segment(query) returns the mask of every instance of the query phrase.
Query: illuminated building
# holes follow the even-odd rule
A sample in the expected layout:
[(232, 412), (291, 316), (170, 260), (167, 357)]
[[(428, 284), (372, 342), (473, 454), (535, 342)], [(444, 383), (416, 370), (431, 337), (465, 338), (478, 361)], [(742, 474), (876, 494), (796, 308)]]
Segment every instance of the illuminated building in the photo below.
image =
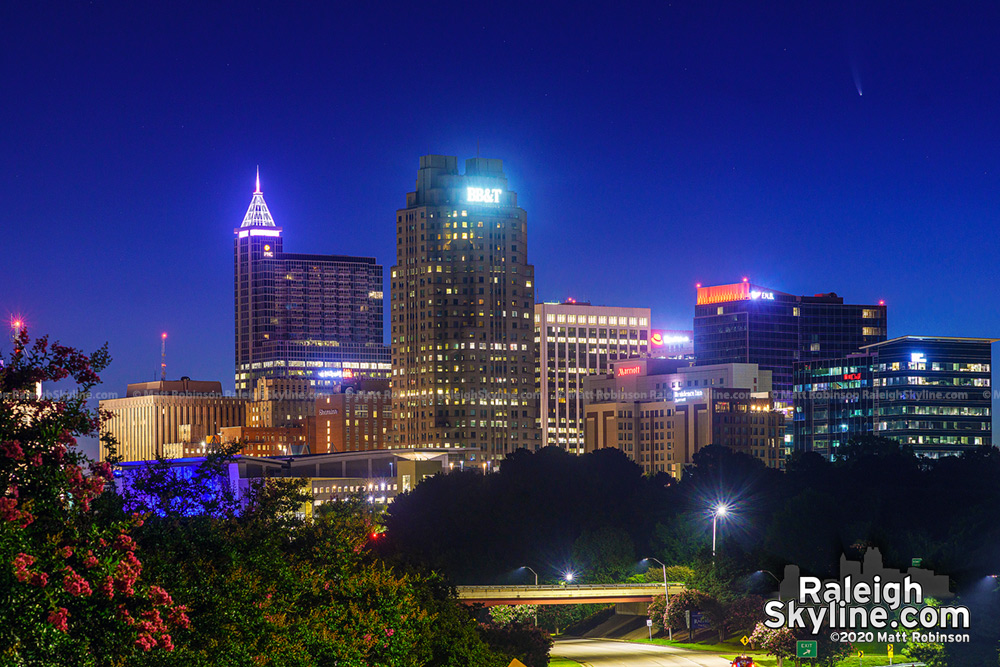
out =
[[(350, 500), (360, 496), (373, 505), (388, 505), (399, 493), (410, 491), (422, 481), (435, 475), (463, 469), (467, 454), (464, 450), (418, 449), (369, 452), (357, 452), (278, 456), (263, 456), (240, 454), (222, 464), (221, 474), (238, 493), (246, 494), (257, 480), (275, 477), (300, 479), (313, 497), (300, 508), (299, 518), (309, 518), (313, 510), (326, 503)], [(114, 481), (121, 492), (131, 488), (132, 481), (145, 467), (145, 462), (126, 462), (119, 466)], [(171, 459), (167, 464), (182, 476), (192, 475), (206, 461), (203, 455)]]
[(778, 399), (789, 403), (793, 382), (793, 366), (794, 362), (842, 357), (858, 351), (862, 346), (884, 341), (887, 333), (887, 313), (885, 304), (869, 305), (845, 304), (843, 298), (831, 293), (812, 296), (796, 296), (744, 282), (733, 284), (698, 288), (694, 322), (694, 354), (699, 365), (727, 363), (754, 363), (773, 373), (773, 387)]
[(797, 363), (795, 367), (795, 394), (793, 428), (795, 448), (835, 458), (839, 448), (855, 438), (865, 436), (885, 436), (911, 446), (917, 454), (934, 458), (992, 444), (991, 350), (994, 339), (905, 336), (863, 347), (859, 353), (835, 359)]
[(235, 329), (235, 375), (237, 392), (250, 393), (259, 378), (304, 378), (317, 387), (333, 387), (344, 377), (389, 377), (389, 350), (383, 343), (383, 316), (382, 269), (373, 258), (285, 253), (283, 249), (282, 229), (275, 224), (262, 195), (258, 177), (257, 186), (242, 224), (235, 230), (234, 249)]
[(534, 306), (535, 345), (538, 363), (535, 381), (539, 397), (539, 417), (541, 428), (541, 446), (558, 446), (575, 453), (582, 453), (584, 448), (583, 423), (585, 396), (583, 390), (583, 378), (589, 375), (609, 373), (611, 361), (646, 356), (650, 351), (650, 309), (600, 306), (568, 301), (563, 303), (541, 303)]
[(377, 450), (392, 446), (392, 401), (388, 380), (363, 380), (343, 386), (341, 392), (319, 396), (315, 402), (316, 425), (312, 453)]
[[(128, 384), (125, 398), (100, 400), (99, 409), (110, 413), (111, 417), (102, 424), (102, 432), (113, 436), (117, 443), (116, 454), (126, 461), (152, 460), (159, 456), (173, 458), (184, 456), (184, 445), (201, 444), (225, 427), (244, 425), (246, 416), (246, 399), (223, 395), (221, 382), (207, 381), (193, 381), (186, 377), (178, 380)], [(106, 460), (109, 453), (102, 441), (100, 452), (100, 460)]]
[(397, 211), (397, 262), (391, 277), (391, 326), (394, 445), (405, 447), (462, 447), (480, 451), (480, 460), (494, 460), (519, 447), (534, 448), (540, 439), (536, 426), (537, 410), (533, 397), (535, 364), (532, 316), (534, 308), (533, 268), (527, 261), (526, 211), (517, 205), (517, 194), (509, 190), (501, 159), (466, 159), (464, 175), (459, 173), (456, 157), (430, 155), (421, 157), (415, 191), (406, 194), (406, 207)]
[(652, 329), (650, 333), (650, 356), (658, 358), (672, 358), (694, 360), (694, 332), (690, 330), (672, 330)]
[(771, 395), (771, 372), (758, 369), (757, 364), (724, 364), (709, 366), (688, 366), (677, 360), (648, 359), (615, 362), (608, 377), (586, 379), (586, 390), (595, 396), (585, 407), (585, 451), (616, 447), (650, 473), (665, 472), (679, 479), (694, 455), (703, 447), (714, 444), (758, 458), (771, 468), (783, 469), (787, 452), (783, 441), (784, 415), (774, 407)]

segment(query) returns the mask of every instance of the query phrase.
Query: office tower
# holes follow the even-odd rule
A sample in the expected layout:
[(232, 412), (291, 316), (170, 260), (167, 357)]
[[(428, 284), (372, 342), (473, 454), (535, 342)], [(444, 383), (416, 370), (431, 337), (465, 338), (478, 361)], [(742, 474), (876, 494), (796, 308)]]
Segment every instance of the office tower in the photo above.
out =
[(583, 427), (585, 397), (582, 380), (588, 375), (607, 374), (612, 361), (647, 356), (650, 351), (650, 309), (603, 306), (568, 301), (563, 303), (536, 303), (534, 310), (535, 343), (538, 363), (535, 382), (538, 391), (541, 434), (540, 447), (555, 445), (576, 453), (583, 453), (584, 444)]
[(329, 255), (284, 253), (281, 227), (276, 226), (263, 197), (258, 175), (256, 189), (241, 226), (235, 230), (234, 257), (235, 315), (235, 371), (237, 392), (249, 395), (259, 378), (301, 378), (321, 389), (335, 386), (345, 377), (389, 377), (389, 350), (383, 343), (383, 310), (382, 267), (372, 258)]
[(845, 304), (843, 298), (833, 293), (810, 296), (797, 296), (754, 285), (745, 281), (740, 283), (698, 288), (694, 322), (694, 352), (698, 365), (728, 363), (754, 363), (773, 373), (773, 387), (779, 400), (788, 402), (793, 383), (793, 366), (794, 362), (841, 357), (858, 351), (862, 346), (884, 341), (887, 333), (887, 313), (885, 304), (861, 305)]
[(533, 396), (535, 359), (532, 318), (534, 302), (533, 267), (528, 263), (526, 213), (517, 203), (517, 194), (509, 190), (501, 159), (466, 159), (465, 173), (459, 173), (456, 156), (421, 156), (415, 191), (407, 194), (405, 208), (397, 210), (397, 263), (391, 275), (391, 331), (394, 437), (397, 447), (466, 447), (479, 450), (479, 460), (490, 461), (520, 447), (533, 447), (539, 442)]
[(799, 362), (795, 365), (794, 445), (797, 450), (812, 451), (836, 459), (838, 449), (856, 438), (867, 436), (885, 436), (912, 447), (917, 454), (934, 458), (992, 444), (992, 408), (991, 351), (995, 339), (913, 336), (905, 336), (863, 347), (857, 354), (820, 361)]

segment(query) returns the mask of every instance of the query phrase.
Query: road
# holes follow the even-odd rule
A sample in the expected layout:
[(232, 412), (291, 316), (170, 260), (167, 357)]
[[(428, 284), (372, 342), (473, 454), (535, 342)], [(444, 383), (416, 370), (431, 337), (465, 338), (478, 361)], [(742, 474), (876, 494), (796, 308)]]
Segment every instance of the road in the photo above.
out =
[(677, 667), (729, 667), (729, 661), (711, 653), (671, 647), (598, 639), (574, 639), (557, 639), (551, 651), (552, 656), (572, 659), (582, 663), (587, 667), (658, 667), (662, 666)]

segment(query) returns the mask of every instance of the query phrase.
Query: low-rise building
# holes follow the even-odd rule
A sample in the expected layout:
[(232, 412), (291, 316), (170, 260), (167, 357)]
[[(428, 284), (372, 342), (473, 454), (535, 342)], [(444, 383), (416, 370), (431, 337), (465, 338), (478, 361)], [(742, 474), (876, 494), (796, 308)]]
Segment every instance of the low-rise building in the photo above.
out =
[(615, 446), (650, 473), (665, 472), (679, 478), (696, 453), (705, 446), (716, 444), (757, 458), (770, 467), (783, 470), (786, 454), (782, 433), (785, 418), (772, 404), (770, 371), (762, 371), (754, 364), (726, 364), (692, 367), (679, 360), (647, 359), (613, 363), (612, 373), (605, 377), (588, 379), (585, 435), (586, 451)]
[[(101, 432), (116, 439), (116, 455), (127, 461), (153, 459), (159, 456), (171, 458), (183, 455), (183, 444), (201, 443), (224, 427), (245, 425), (247, 399), (224, 395), (220, 381), (196, 381), (184, 376), (179, 380), (170, 380), (128, 384), (125, 398), (101, 400), (99, 404), (100, 411), (110, 413), (110, 417), (102, 423)], [(100, 460), (107, 460), (110, 453), (102, 441), (100, 452)]]
[(392, 446), (392, 398), (388, 380), (361, 380), (343, 385), (339, 393), (322, 395), (316, 398), (314, 407), (315, 421), (311, 451), (316, 454), (323, 453), (385, 449)]

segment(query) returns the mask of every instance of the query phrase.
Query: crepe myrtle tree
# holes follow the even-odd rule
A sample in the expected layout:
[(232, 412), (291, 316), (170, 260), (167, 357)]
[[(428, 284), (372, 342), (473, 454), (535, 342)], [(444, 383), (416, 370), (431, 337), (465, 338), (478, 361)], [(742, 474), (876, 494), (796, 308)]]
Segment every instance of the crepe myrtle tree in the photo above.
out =
[[(113, 477), (110, 464), (91, 461), (79, 450), (76, 437), (97, 435), (102, 416), (86, 406), (90, 391), (99, 381), (99, 374), (111, 361), (105, 345), (89, 356), (43, 337), (32, 341), (25, 329), (17, 330), (9, 358), (0, 358), (0, 664), (113, 665), (126, 663), (131, 654), (173, 650), (172, 632), (188, 625), (185, 607), (175, 605), (168, 591), (142, 581), (142, 563), (130, 533), (145, 517), (104, 513), (95, 503)], [(56, 396), (38, 395), (38, 383), (70, 388)]]

